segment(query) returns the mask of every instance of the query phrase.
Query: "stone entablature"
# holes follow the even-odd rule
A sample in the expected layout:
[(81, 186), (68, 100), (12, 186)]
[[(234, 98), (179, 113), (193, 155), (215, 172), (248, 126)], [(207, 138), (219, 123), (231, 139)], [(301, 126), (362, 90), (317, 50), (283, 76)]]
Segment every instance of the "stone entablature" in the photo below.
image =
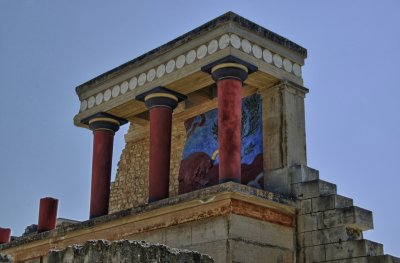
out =
[(212, 84), (212, 78), (200, 70), (202, 67), (221, 58), (231, 55), (250, 63), (257, 64), (259, 72), (250, 76), (245, 84), (257, 86), (260, 81), (267, 86), (281, 79), (286, 79), (302, 86), (301, 70), (306, 54), (306, 50), (294, 43), (233, 13), (228, 13), (174, 40), (159, 48), (137, 58), (76, 88), (81, 103), (80, 112), (75, 117), (75, 126), (86, 126), (80, 122), (84, 118), (100, 111), (106, 112), (129, 120), (146, 110), (144, 106), (132, 98), (157, 86), (163, 86), (186, 95)]

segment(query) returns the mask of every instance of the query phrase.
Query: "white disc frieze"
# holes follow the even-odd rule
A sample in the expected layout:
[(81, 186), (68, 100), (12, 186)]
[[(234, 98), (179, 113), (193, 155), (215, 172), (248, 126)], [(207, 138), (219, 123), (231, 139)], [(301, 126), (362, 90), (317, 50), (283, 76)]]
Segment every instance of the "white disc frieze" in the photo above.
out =
[(175, 68), (175, 60), (169, 60), (167, 64), (166, 65), (166, 71), (167, 73), (171, 73)]
[(285, 71), (290, 72), (292, 71), (292, 62), (289, 60), (285, 58), (283, 61), (283, 66), (285, 70)]
[(88, 100), (88, 108), (92, 108), (95, 104), (95, 102), (96, 100), (94, 96), (91, 96)]
[(165, 66), (166, 65), (162, 64), (157, 67), (157, 71), (156, 74), (157, 78), (159, 78), (163, 76), (165, 72)]
[(219, 42), (219, 48), (222, 49), (226, 49), (224, 48), (228, 47), (230, 40), (230, 39), (229, 35), (225, 34), (224, 35), (220, 37)]
[(103, 93), (99, 92), (101, 93), (99, 93), (96, 95), (96, 99), (95, 103), (96, 105), (100, 105), (103, 101)]
[(241, 41), (240, 36), (239, 38), (236, 34), (232, 34), (230, 37), (230, 41), (233, 47), (237, 49), (239, 49), (241, 46)]
[(218, 47), (218, 42), (217, 40), (213, 40), (209, 42), (208, 47), (208, 53), (211, 54), (215, 53), (217, 51)]
[(265, 49), (263, 51), (263, 57), (264, 61), (266, 61), (268, 63), (272, 63), (272, 54), (269, 50)]
[(155, 69), (150, 69), (147, 74), (147, 81), (152, 82), (150, 81), (154, 80), (156, 73)]
[(176, 59), (176, 63), (175, 64), (178, 69), (182, 68), (184, 65), (186, 61), (186, 59), (184, 55), (181, 55)]
[(129, 87), (129, 83), (126, 81), (124, 81), (121, 85), (121, 94), (124, 94), (128, 91)]
[(254, 56), (258, 59), (261, 59), (263, 54), (262, 50), (259, 46), (254, 44), (252, 48), (252, 52)]
[(137, 77), (134, 77), (130, 79), (129, 84), (129, 89), (132, 90), (136, 88), (138, 80), (137, 81)]
[(195, 61), (196, 57), (196, 51), (194, 50), (192, 50), (188, 52), (186, 56), (186, 63), (189, 64), (193, 63)]
[(302, 74), (300, 65), (299, 65), (295, 63), (294, 65), (293, 63), (293, 72), (297, 77), (301, 77)]
[(273, 61), (276, 67), (277, 66), (279, 68), (283, 67), (282, 66), (282, 57), (280, 55), (276, 54), (273, 56)]
[(110, 100), (111, 96), (111, 89), (107, 89), (104, 93), (104, 99), (103, 97), (104, 101), (106, 101)]
[(115, 85), (112, 89), (112, 97), (114, 98), (118, 96), (120, 92), (120, 87), (119, 85)]
[(80, 111), (82, 112), (86, 110), (88, 105), (88, 104), (87, 100), (83, 100), (82, 102), (81, 100)]
[(138, 85), (140, 86), (144, 85), (144, 84), (146, 81), (146, 73), (141, 73), (139, 76), (138, 81)]
[(205, 45), (201, 45), (197, 50), (197, 57), (198, 59), (202, 59), (207, 53), (207, 46)]
[(243, 39), (241, 43), (242, 50), (247, 53), (249, 54), (252, 50), (252, 46), (250, 42), (246, 39)]

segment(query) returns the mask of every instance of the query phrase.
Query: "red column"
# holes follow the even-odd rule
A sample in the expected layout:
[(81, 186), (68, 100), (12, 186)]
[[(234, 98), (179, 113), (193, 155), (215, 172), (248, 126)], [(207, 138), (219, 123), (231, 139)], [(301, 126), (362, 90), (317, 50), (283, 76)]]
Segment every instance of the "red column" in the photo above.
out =
[(179, 102), (185, 100), (186, 96), (166, 88), (162, 87), (157, 87), (137, 96), (136, 99), (144, 102), (150, 113), (150, 134), (149, 167), (149, 202), (160, 200), (168, 197), (169, 193), (170, 157), (171, 149), (171, 138), (172, 114)]
[(108, 214), (109, 199), (110, 191), (110, 184), (112, 164), (112, 159), (114, 135), (114, 131), (110, 130), (105, 130), (99, 129), (93, 131), (94, 138), (93, 141), (93, 149), (92, 170), (91, 193), (90, 214), (90, 218), (94, 218), (100, 216)]
[(167, 198), (169, 193), (169, 181), (170, 163), (171, 141), (172, 110), (171, 108), (165, 107), (155, 107), (150, 109), (150, 144), (149, 175), (149, 200), (150, 202), (162, 199)]
[(232, 181), (239, 183), (241, 182), (241, 125), (242, 103), (242, 97), (241, 93), (242, 87), (242, 83), (247, 77), (247, 68), (241, 64), (233, 63), (224, 63), (213, 67), (211, 71), (213, 79), (217, 81), (218, 91), (218, 124), (219, 162), (219, 182), (222, 183)]
[(57, 214), (58, 204), (58, 200), (53, 198), (48, 197), (40, 199), (39, 213), (38, 222), (38, 233), (55, 229), (56, 225)]
[(242, 85), (241, 81), (236, 79), (225, 79), (218, 81), (218, 131), (219, 153), (219, 182), (221, 183), (229, 181), (241, 182), (241, 118), (242, 94), (241, 96)]
[(7, 228), (1, 228), (0, 226), (0, 244), (2, 244), (9, 243), (10, 241), (11, 229)]
[(110, 184), (112, 164), (113, 145), (115, 132), (119, 130), (120, 125), (124, 125), (127, 121), (118, 117), (105, 113), (101, 112), (82, 120), (82, 123), (88, 124), (94, 135), (93, 142), (92, 173), (90, 208), (90, 219), (108, 214), (110, 189)]

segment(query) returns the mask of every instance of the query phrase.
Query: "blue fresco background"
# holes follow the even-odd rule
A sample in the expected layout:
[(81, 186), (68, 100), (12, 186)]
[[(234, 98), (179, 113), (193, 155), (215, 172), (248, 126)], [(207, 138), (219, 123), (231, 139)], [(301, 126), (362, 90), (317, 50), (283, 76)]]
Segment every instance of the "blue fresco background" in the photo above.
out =
[[(182, 160), (197, 152), (203, 152), (212, 157), (218, 148), (218, 110), (214, 109), (205, 113), (188, 120), (185, 123), (187, 137), (183, 153)], [(255, 94), (242, 99), (242, 138), (241, 159), (241, 163), (251, 164), (257, 155), (263, 152), (262, 138), (261, 107), (261, 100), (259, 94)], [(217, 155), (213, 163), (215, 165), (219, 163), (219, 155)]]

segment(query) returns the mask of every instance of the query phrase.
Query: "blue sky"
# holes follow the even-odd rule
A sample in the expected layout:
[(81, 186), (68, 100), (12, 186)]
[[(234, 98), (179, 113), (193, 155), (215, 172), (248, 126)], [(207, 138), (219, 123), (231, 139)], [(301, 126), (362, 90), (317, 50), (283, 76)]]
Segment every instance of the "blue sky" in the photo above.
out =
[[(400, 212), (398, 200), (400, 150), (400, 89), (398, 80), (400, 55), (400, 1), (343, 0), (337, 1), (187, 1), (145, 1), (141, 4), (133, 1), (108, 1), (0, 0), (0, 89), (1, 93), (0, 132), (0, 188), (0, 227), (12, 227), (12, 235), (20, 235), (26, 226), (37, 222), (39, 199), (45, 196), (60, 198), (59, 216), (80, 220), (88, 219), (91, 167), (92, 135), (90, 131), (73, 126), (72, 119), (80, 107), (74, 87), (100, 74), (140, 55), (228, 11), (233, 11), (307, 48), (309, 54), (302, 72), (306, 87), (310, 89), (306, 102), (307, 149), (309, 166), (320, 170), (321, 178), (337, 184), (339, 194), (353, 198), (356, 205), (374, 211), (375, 230), (366, 232), (365, 238), (384, 243), (385, 252), (400, 256)], [(124, 127), (116, 136), (114, 152), (114, 174), (123, 145)]]

